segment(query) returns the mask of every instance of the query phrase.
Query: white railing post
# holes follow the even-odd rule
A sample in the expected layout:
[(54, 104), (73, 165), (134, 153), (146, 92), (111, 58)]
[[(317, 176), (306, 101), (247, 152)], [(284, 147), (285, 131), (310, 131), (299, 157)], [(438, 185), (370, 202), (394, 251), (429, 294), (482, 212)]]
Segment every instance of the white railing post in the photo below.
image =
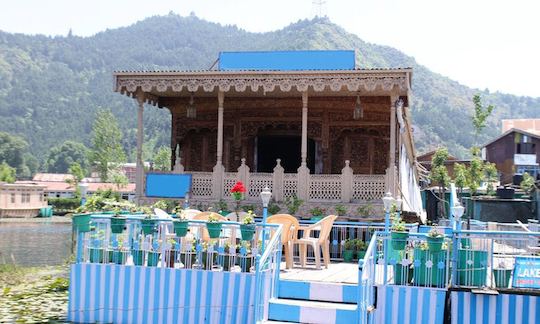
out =
[(351, 167), (350, 169), (350, 161), (346, 159), (345, 163), (345, 167), (341, 170), (341, 201), (344, 203), (350, 203), (352, 199), (353, 183), (353, 171)]
[(280, 165), (281, 159), (277, 159), (276, 161), (276, 165), (273, 170), (273, 195), (275, 200), (279, 202), (283, 201), (284, 197), (283, 183), (284, 175), (284, 168)]
[(246, 187), (246, 192), (249, 193), (250, 179), (250, 168), (245, 164), (246, 160), (245, 158), (242, 158), (240, 167), (237, 169), (238, 173), (237, 177), (238, 181), (239, 181), (243, 182), (245, 189)]

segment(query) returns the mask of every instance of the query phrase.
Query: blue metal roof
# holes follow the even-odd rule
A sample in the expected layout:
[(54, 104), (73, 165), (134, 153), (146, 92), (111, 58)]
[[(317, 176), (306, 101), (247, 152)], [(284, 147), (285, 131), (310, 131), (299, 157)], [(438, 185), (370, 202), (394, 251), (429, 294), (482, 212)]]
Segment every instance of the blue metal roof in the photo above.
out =
[(267, 51), (239, 52), (220, 52), (219, 57), (219, 70), (224, 71), (229, 70), (281, 70), (285, 71), (290, 70), (355, 70), (355, 52), (352, 50), (322, 50), (320, 51)]

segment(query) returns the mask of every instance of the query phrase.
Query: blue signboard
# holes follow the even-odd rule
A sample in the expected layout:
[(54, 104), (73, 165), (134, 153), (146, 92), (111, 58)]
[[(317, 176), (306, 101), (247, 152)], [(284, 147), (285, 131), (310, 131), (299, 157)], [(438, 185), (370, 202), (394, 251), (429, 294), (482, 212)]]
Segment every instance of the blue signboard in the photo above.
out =
[(540, 257), (525, 257), (515, 256), (515, 263), (513, 281), (512, 286), (516, 288), (531, 288), (536, 289), (540, 288)]
[(191, 190), (192, 178), (191, 174), (177, 174), (155, 173), (146, 173), (146, 190), (145, 194), (147, 197), (160, 198), (185, 198), (186, 193)]
[(219, 56), (219, 70), (318, 70), (351, 70), (355, 68), (355, 52), (352, 50), (330, 50), (326, 51), (320, 50), (318, 51), (272, 51), (266, 52), (262, 51), (244, 52), (221, 52)]

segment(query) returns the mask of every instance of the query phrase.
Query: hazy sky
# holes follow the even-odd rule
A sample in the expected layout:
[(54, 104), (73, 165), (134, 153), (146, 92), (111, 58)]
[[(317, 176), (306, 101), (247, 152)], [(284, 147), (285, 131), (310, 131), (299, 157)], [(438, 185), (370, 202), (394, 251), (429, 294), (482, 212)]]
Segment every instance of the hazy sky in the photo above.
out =
[[(426, 0), (327, 0), (322, 9), (333, 21), (366, 41), (394, 47), (416, 58), (418, 62), (439, 73), (469, 86), (515, 94), (540, 97), (540, 30), (540, 0), (517, 0), (511, 1), (489, 0), (456, 0), (450, 1)], [(66, 35), (71, 27), (74, 34), (86, 36), (110, 28), (128, 25), (149, 16), (166, 14), (170, 11), (184, 15), (194, 12), (197, 16), (211, 21), (236, 25), (247, 30), (261, 32), (279, 29), (300, 19), (313, 17), (315, 10), (311, 0), (275, 0), (269, 1), (247, 0), (17, 0), (3, 0), (0, 12), (0, 30), (33, 34)]]

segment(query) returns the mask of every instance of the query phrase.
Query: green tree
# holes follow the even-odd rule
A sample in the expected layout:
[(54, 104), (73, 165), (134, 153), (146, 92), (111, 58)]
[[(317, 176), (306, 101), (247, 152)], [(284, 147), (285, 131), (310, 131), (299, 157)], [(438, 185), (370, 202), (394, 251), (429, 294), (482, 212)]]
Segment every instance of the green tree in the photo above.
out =
[(65, 141), (63, 144), (53, 147), (49, 152), (46, 162), (46, 169), (48, 172), (59, 173), (65, 173), (69, 172), (69, 169), (75, 162), (80, 166), (85, 174), (90, 167), (88, 159), (89, 150), (84, 144), (72, 141)]
[(109, 178), (110, 182), (115, 184), (117, 190), (119, 190), (124, 187), (128, 185), (128, 179), (124, 173), (119, 169), (113, 169), (115, 170), (110, 170), (109, 174)]
[(473, 95), (474, 110), (474, 114), (472, 117), (472, 121), (474, 129), (475, 135), (475, 145), (477, 145), (478, 136), (486, 126), (487, 119), (492, 112), (495, 106), (490, 105), (486, 107), (483, 106), (480, 94)]
[(447, 168), (445, 164), (448, 158), (449, 154), (447, 149), (443, 147), (438, 148), (432, 158), (431, 170), (430, 174), (430, 178), (432, 182), (437, 184), (439, 193), (439, 215), (443, 218), (445, 215), (445, 197), (444, 195), (446, 187), (450, 181), (450, 178), (448, 174)]
[(0, 162), (4, 162), (11, 167), (16, 169), (16, 174), (23, 177), (27, 177), (31, 176), (30, 171), (25, 162), (25, 154), (27, 154), (28, 146), (27, 142), (23, 139), (17, 136), (14, 136), (4, 132), (0, 132)]
[(464, 164), (456, 163), (454, 165), (454, 181), (458, 189), (458, 196), (460, 199), (463, 192), (463, 188), (467, 186), (467, 174), (468, 172), (466, 167)]
[(75, 188), (75, 196), (80, 199), (81, 195), (80, 190), (78, 184), (81, 182), (85, 175), (85, 171), (82, 168), (79, 163), (75, 162), (69, 168), (69, 173), (74, 178), (68, 179), (67, 178), (66, 183), (70, 184), (70, 186)]
[(10, 167), (6, 162), (2, 162), (0, 165), (0, 182), (14, 183), (16, 179), (16, 172), (15, 168)]
[(171, 151), (170, 147), (165, 146), (161, 146), (158, 150), (154, 156), (153, 161), (153, 166), (155, 170), (164, 171), (170, 171), (171, 169)]
[(484, 178), (487, 183), (487, 188), (486, 188), (488, 196), (489, 195), (495, 195), (495, 192), (496, 193), (494, 184), (498, 179), (498, 171), (496, 167), (495, 163), (492, 163), (486, 162), (483, 167), (484, 171)]
[(102, 181), (107, 182), (109, 173), (113, 169), (125, 161), (125, 154), (121, 145), (122, 138), (122, 134), (120, 130), (116, 119), (110, 110), (99, 110), (95, 121), (93, 127), (92, 148), (90, 154), (90, 160), (92, 165), (94, 165)]

